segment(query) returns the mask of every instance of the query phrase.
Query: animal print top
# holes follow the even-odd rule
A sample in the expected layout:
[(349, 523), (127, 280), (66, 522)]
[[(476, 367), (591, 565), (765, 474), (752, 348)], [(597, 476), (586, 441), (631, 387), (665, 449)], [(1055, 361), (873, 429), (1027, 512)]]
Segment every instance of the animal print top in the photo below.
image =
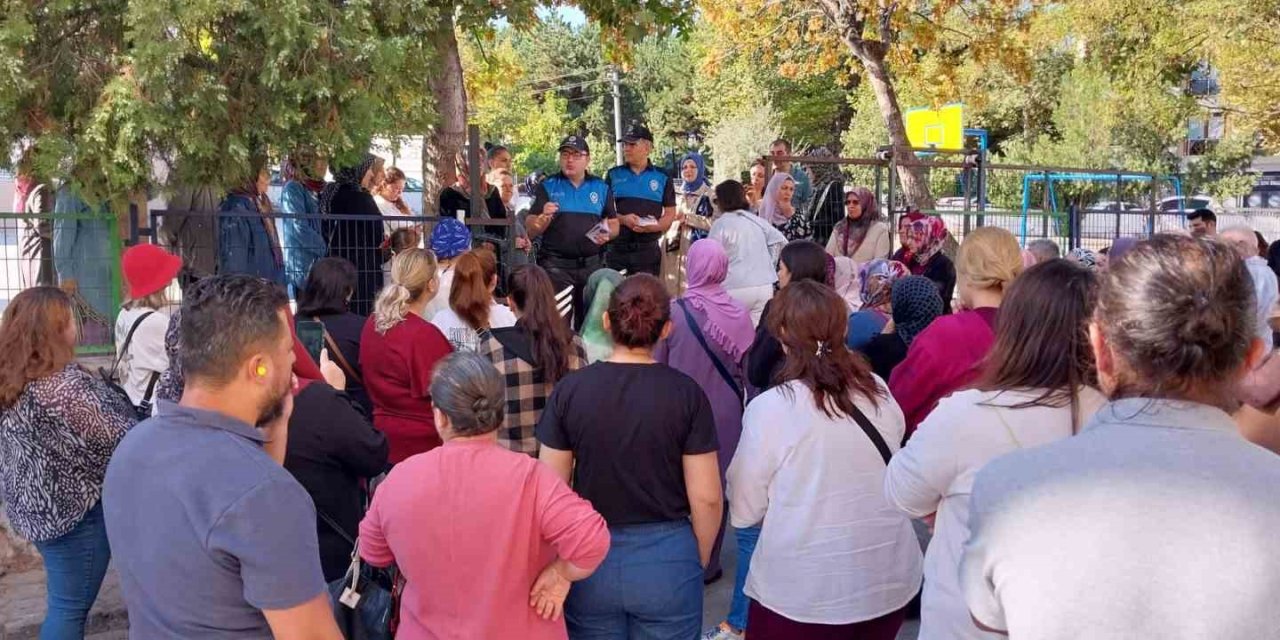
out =
[(100, 499), (107, 465), (117, 444), (136, 421), (135, 414), (123, 397), (73, 362), (60, 371), (29, 383), (14, 405), (0, 413), (0, 492), (13, 528), (18, 534), (33, 542), (49, 541), (70, 532)]
[(157, 399), (176, 403), (180, 401), (184, 387), (185, 380), (179, 359), (180, 330), (181, 310), (177, 309), (171, 315), (165, 337), (165, 349), (169, 364), (169, 368), (160, 376), (155, 393)]

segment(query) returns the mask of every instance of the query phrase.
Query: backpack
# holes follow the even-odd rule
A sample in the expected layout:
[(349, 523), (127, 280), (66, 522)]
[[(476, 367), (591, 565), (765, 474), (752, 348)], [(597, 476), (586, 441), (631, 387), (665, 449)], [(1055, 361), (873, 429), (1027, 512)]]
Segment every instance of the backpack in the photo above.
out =
[(118, 382), (118, 366), (127, 352), (136, 331), (145, 320), (155, 312), (148, 311), (135, 320), (128, 331), (110, 371), (99, 368), (99, 373), (106, 385), (124, 398), (127, 403), (133, 406), (139, 420), (145, 420), (151, 416), (153, 394), (160, 376), (159, 372), (152, 374), (143, 397), (139, 405), (133, 405), (125, 389)]

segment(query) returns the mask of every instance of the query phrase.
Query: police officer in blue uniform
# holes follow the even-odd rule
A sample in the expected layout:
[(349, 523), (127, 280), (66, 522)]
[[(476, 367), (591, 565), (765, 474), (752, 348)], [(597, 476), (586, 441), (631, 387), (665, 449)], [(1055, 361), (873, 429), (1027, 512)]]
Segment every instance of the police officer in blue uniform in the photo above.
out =
[(649, 158), (653, 148), (653, 135), (644, 125), (634, 125), (622, 136), (624, 164), (611, 169), (605, 174), (617, 206), (620, 231), (618, 238), (609, 245), (606, 257), (607, 264), (610, 268), (630, 274), (645, 273), (661, 277), (662, 252), (659, 245), (660, 238), (674, 223), (676, 215), (674, 183), (668, 174), (652, 165)]
[(587, 172), (591, 154), (585, 138), (579, 135), (570, 135), (563, 140), (559, 148), (559, 163), (561, 171), (548, 177), (538, 184), (526, 223), (526, 231), (531, 239), (541, 237), (537, 263), (547, 271), (558, 293), (571, 285), (575, 327), (581, 327), (586, 310), (583, 304), (583, 291), (590, 275), (603, 266), (604, 245), (619, 234), (619, 224), (608, 184), (602, 179)]

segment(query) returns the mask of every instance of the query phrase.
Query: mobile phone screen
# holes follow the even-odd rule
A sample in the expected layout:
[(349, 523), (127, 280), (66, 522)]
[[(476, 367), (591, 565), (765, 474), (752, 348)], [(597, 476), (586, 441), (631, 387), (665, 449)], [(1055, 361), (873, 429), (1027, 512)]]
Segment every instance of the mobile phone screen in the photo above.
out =
[(315, 362), (319, 365), (321, 351), (324, 346), (324, 326), (321, 322), (313, 320), (299, 320), (296, 324), (296, 329), (299, 340)]

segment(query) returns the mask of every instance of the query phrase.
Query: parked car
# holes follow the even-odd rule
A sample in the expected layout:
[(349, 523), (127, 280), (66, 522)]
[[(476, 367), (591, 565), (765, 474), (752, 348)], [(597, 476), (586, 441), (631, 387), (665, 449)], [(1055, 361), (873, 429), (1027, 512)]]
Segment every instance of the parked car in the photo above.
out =
[(1208, 208), (1216, 212), (1221, 211), (1221, 205), (1210, 196), (1203, 195), (1179, 196), (1164, 198), (1158, 204), (1158, 209), (1164, 213), (1180, 213), (1187, 214), (1202, 208)]

